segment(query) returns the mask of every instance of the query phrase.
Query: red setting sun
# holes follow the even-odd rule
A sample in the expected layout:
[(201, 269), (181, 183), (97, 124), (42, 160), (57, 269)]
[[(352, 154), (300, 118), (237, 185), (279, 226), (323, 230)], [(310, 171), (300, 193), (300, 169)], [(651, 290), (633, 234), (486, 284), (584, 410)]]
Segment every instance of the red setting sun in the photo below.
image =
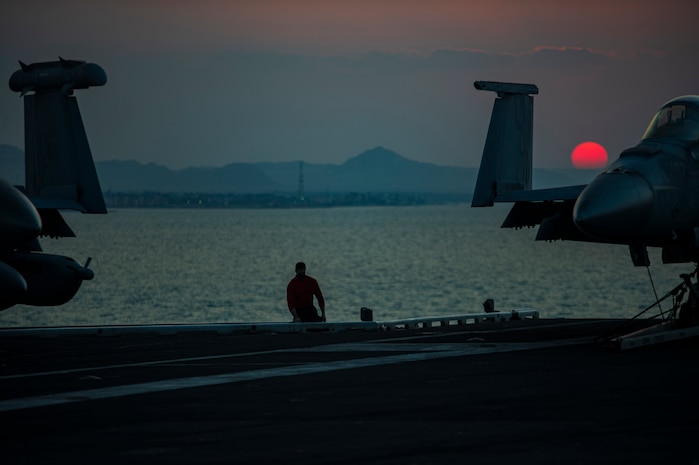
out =
[(600, 168), (605, 166), (608, 160), (608, 155), (606, 149), (601, 145), (597, 143), (588, 141), (580, 144), (575, 147), (571, 154), (571, 161), (575, 168), (582, 169)]

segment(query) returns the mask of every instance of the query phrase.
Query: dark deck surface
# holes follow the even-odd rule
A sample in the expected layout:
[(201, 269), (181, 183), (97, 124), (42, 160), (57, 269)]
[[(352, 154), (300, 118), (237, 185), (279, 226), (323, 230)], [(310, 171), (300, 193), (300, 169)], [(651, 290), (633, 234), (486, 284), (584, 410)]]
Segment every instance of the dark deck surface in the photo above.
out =
[(592, 340), (617, 323), (609, 320), (537, 320), (533, 321), (387, 332), (362, 332), (221, 335), (206, 333), (188, 333), (169, 336), (140, 335), (111, 337), (67, 336), (51, 339), (29, 336), (0, 338), (0, 464), (27, 463), (120, 463), (429, 464), (533, 464), (650, 463), (699, 464), (699, 343), (696, 339), (622, 352), (608, 351)]

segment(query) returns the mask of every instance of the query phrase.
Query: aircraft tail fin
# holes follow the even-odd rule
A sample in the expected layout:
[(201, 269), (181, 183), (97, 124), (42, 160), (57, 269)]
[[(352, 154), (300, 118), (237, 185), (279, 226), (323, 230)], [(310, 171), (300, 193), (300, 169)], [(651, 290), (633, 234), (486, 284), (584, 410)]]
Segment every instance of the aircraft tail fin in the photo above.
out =
[(44, 92), (24, 96), (25, 126), (25, 187), (28, 195), (38, 208), (66, 208), (78, 210), (85, 213), (107, 213), (99, 181), (76, 99), (72, 96), (60, 91)]
[(488, 81), (476, 81), (474, 85), (476, 89), (498, 92), (495, 100), (471, 207), (492, 206), (499, 195), (519, 191), (532, 190), (533, 100), (530, 94), (538, 94), (537, 86), (530, 84), (505, 83)]

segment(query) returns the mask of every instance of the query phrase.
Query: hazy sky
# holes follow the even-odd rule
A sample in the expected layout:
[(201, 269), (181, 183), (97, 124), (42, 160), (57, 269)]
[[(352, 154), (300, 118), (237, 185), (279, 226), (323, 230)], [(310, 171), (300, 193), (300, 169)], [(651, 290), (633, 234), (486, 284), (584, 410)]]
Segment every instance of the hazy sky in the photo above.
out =
[[(379, 144), (412, 159), (443, 165), (478, 166), (495, 93), (475, 91), (474, 80), (498, 80), (538, 84), (541, 93), (535, 97), (534, 164), (541, 167), (569, 167), (571, 149), (587, 139), (605, 145), (613, 160), (622, 149), (636, 144), (657, 107), (677, 95), (699, 93), (699, 4), (682, 0), (591, 0), (577, 1), (529, 0), (446, 1), (434, 0), (323, 0), (75, 1), (25, 0), (0, 7), (0, 74), (8, 78), (18, 67), (18, 58), (26, 63), (57, 60), (58, 56), (98, 63), (107, 71), (108, 85), (76, 92), (95, 160), (128, 159), (163, 164), (173, 168), (241, 162), (302, 160), (313, 163), (338, 163)], [(22, 100), (6, 86), (0, 93), (0, 142), (24, 148)]]

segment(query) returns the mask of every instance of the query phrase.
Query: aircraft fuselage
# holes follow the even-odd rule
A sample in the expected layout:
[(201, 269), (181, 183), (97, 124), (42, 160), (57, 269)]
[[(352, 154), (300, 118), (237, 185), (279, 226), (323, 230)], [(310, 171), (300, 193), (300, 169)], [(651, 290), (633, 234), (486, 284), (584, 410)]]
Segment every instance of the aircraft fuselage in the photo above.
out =
[(513, 202), (514, 205), (501, 227), (519, 228), (539, 225), (536, 240), (570, 240), (629, 245), (634, 265), (649, 264), (646, 247), (662, 247), (663, 263), (699, 262), (699, 95), (686, 95), (670, 100), (657, 111), (638, 144), (626, 150), (588, 185), (532, 190), (531, 185), (532, 159), (533, 98), (529, 95), (539, 93), (535, 85), (476, 81), (475, 88), (497, 93), (472, 203), (474, 207), (492, 206), (496, 202)]
[(657, 137), (659, 132), (652, 127), (659, 121), (657, 115), (638, 146), (627, 149), (583, 190), (575, 203), (573, 211), (573, 222), (580, 231), (597, 241), (642, 246), (663, 247), (663, 262), (694, 261), (699, 243), (699, 140), (695, 139), (699, 134), (699, 97), (681, 97), (665, 104), (658, 114), (662, 114), (669, 108), (683, 107), (683, 116), (665, 124), (678, 126), (674, 137)]

